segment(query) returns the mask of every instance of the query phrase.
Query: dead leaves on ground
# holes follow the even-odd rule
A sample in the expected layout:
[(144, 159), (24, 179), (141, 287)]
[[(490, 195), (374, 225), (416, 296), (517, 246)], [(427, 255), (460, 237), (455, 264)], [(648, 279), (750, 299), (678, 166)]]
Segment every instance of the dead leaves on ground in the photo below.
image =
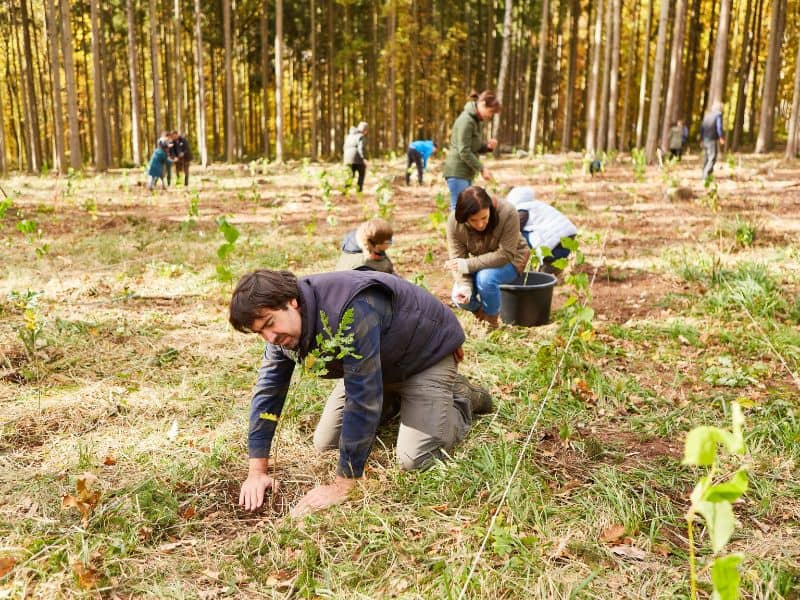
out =
[(65, 495), (62, 499), (62, 509), (73, 508), (78, 510), (82, 516), (81, 522), (82, 526), (86, 527), (91, 513), (100, 501), (100, 491), (92, 489), (99, 479), (91, 473), (85, 472), (77, 478), (76, 485), (77, 494), (73, 496), (69, 494)]
[(17, 564), (17, 560), (11, 557), (0, 557), (0, 578), (5, 576), (12, 571), (16, 564)]

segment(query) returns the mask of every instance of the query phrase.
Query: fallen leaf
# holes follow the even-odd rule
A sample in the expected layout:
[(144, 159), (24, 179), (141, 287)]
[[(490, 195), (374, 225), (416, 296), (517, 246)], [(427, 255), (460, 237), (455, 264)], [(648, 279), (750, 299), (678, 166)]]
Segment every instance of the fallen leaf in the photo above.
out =
[(616, 542), (625, 535), (625, 527), (620, 524), (616, 524), (609, 527), (605, 528), (602, 532), (600, 536), (600, 541), (606, 543)]
[(9, 557), (0, 557), (0, 579), (6, 575), (13, 569), (17, 562), (15, 558)]
[(195, 539), (189, 539), (187, 540), (178, 540), (173, 542), (162, 544), (158, 546), (158, 550), (163, 551), (170, 551), (182, 546), (195, 546), (199, 542)]
[(192, 518), (192, 517), (196, 515), (196, 511), (193, 506), (188, 506), (182, 510), (179, 514), (183, 519), (188, 520)]
[(628, 558), (636, 560), (644, 560), (648, 554), (643, 550), (634, 546), (624, 545), (619, 545), (617, 546), (612, 546), (610, 549), (613, 554), (624, 558)]
[(100, 579), (100, 575), (93, 567), (84, 565), (82, 562), (79, 561), (72, 563), (72, 569), (78, 580), (80, 587), (84, 589), (90, 589), (96, 587)]
[(104, 465), (108, 466), (112, 466), (116, 464), (117, 460), (112, 456), (108, 455), (109, 456), (106, 456), (103, 462)]
[(597, 401), (597, 396), (585, 380), (579, 379), (573, 382), (572, 391), (579, 399), (588, 404), (595, 404)]
[(671, 552), (670, 551), (669, 547), (664, 544), (654, 544), (652, 548), (652, 552), (660, 556), (665, 557), (669, 556)]
[(294, 572), (287, 569), (282, 569), (268, 576), (266, 580), (266, 585), (278, 589), (290, 587), (297, 575)]

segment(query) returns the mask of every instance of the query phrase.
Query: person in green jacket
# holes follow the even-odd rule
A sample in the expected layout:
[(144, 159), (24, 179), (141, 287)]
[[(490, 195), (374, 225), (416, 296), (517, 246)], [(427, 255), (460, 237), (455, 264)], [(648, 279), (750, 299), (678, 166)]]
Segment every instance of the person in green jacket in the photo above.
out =
[(470, 101), (466, 103), (462, 112), (456, 120), (453, 126), (450, 139), (450, 147), (445, 162), (443, 172), (451, 196), (450, 207), (454, 211), (460, 193), (472, 184), (474, 177), (478, 172), (486, 180), (493, 180), (492, 173), (479, 161), (478, 154), (494, 150), (497, 145), (497, 139), (491, 139), (484, 143), (482, 138), (481, 123), (490, 120), (493, 116), (501, 111), (501, 104), (493, 91), (485, 90), (480, 94), (473, 93)]

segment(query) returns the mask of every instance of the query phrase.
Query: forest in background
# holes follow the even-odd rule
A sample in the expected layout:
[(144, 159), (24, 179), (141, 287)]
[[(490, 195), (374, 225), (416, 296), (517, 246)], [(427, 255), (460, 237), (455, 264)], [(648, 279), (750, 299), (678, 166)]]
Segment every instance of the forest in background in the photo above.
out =
[(800, 98), (800, 0), (566, 0), (469, 0), (459, 3), (425, 0), (310, 0), (296, 3), (279, 0), (111, 0), (9, 0), (0, 6), (0, 172), (129, 167), (145, 163), (161, 129), (177, 129), (187, 134), (198, 162), (302, 158), (337, 159), (347, 130), (362, 119), (371, 125), (367, 148), (376, 155), (403, 151), (409, 141), (423, 137), (447, 141), (450, 127), (472, 89), (496, 88), (505, 108), (491, 126), (503, 150), (616, 152), (642, 147), (652, 163), (674, 119), (685, 118), (694, 144), (703, 112), (715, 100), (722, 100), (729, 149), (765, 152), (785, 143), (785, 156), (795, 156)]

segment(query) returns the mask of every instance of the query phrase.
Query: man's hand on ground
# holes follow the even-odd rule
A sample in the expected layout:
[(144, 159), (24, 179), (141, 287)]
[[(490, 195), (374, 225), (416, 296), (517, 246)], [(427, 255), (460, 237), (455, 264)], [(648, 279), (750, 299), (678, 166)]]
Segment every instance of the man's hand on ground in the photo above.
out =
[(333, 483), (329, 485), (319, 486), (311, 490), (295, 505), (290, 512), (290, 516), (295, 517), (300, 517), (310, 513), (328, 508), (331, 506), (344, 502), (347, 498), (350, 491), (355, 485), (357, 479), (347, 478), (337, 476)]
[(250, 473), (242, 485), (239, 500), (239, 505), (250, 511), (256, 510), (263, 505), (266, 489), (278, 490), (280, 482), (264, 473)]

